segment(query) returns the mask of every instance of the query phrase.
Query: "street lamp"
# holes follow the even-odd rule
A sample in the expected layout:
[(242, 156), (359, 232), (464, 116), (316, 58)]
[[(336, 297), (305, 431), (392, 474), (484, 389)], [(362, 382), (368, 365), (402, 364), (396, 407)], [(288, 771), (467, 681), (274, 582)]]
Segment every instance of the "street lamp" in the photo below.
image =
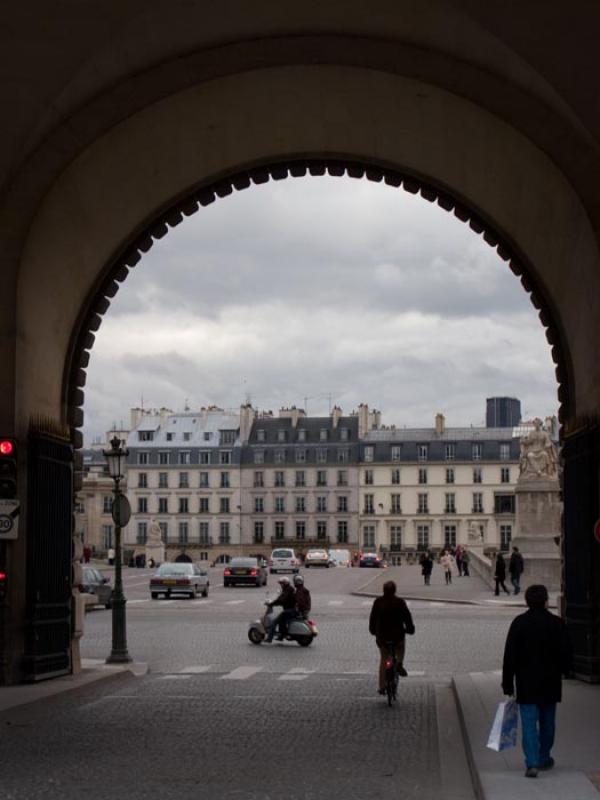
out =
[(124, 468), (128, 454), (128, 450), (120, 445), (124, 443), (116, 436), (110, 441), (111, 449), (103, 451), (107, 464), (108, 472), (114, 483), (114, 500), (112, 510), (112, 516), (115, 526), (115, 580), (111, 599), (112, 615), (112, 650), (105, 663), (128, 663), (133, 661), (128, 652), (126, 637), (126, 617), (125, 610), (126, 600), (123, 593), (122, 576), (121, 529), (128, 524), (130, 516), (130, 507), (126, 496), (121, 493), (120, 483), (124, 476)]

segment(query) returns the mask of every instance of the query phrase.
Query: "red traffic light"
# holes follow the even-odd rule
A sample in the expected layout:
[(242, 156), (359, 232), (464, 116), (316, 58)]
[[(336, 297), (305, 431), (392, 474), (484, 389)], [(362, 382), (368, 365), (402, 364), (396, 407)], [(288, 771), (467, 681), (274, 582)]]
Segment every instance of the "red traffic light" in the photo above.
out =
[(15, 449), (14, 443), (10, 440), (0, 440), (0, 455), (5, 456), (9, 456), (13, 454)]

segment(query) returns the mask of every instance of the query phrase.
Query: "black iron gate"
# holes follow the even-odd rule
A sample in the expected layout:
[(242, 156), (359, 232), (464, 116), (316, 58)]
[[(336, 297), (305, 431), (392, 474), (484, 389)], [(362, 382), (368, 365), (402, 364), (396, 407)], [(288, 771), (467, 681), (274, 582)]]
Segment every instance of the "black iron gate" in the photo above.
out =
[(73, 503), (73, 448), (66, 440), (35, 432), (30, 434), (28, 461), (27, 574), (26, 594), (27, 600), (27, 625), (25, 655), (25, 680), (35, 681), (71, 673), (71, 590)]

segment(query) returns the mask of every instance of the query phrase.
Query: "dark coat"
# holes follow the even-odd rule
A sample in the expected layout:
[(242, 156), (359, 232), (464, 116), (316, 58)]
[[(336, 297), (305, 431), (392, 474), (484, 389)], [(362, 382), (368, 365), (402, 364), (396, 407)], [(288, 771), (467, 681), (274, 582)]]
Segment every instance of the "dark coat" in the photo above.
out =
[(406, 633), (412, 635), (415, 631), (413, 620), (406, 603), (403, 599), (394, 595), (390, 597), (379, 596), (374, 602), (370, 613), (369, 628), (370, 633), (376, 637), (377, 644), (382, 646), (389, 642), (403, 641)]
[(522, 555), (518, 552), (512, 552), (509, 563), (509, 571), (511, 575), (519, 575), (523, 573), (524, 569), (524, 563)]
[(272, 606), (282, 606), (283, 610), (295, 609), (296, 605), (296, 599), (295, 597), (296, 593), (294, 589), (291, 585), (287, 585), (282, 588), (280, 595), (272, 602)]
[(531, 609), (512, 620), (505, 646), (503, 665), (502, 687), (505, 694), (510, 695), (514, 693), (514, 684), (516, 680), (516, 699), (518, 703), (529, 704), (543, 704), (559, 702), (561, 698), (562, 685), (561, 676), (570, 672), (571, 651), (567, 630), (562, 620), (545, 609)]
[(494, 577), (499, 580), (503, 582), (506, 577), (506, 566), (503, 556), (499, 555), (496, 560), (495, 565), (495, 573)]
[(296, 601), (296, 608), (300, 614), (307, 614), (311, 609), (311, 595), (309, 590), (304, 586), (298, 586), (296, 589), (296, 593), (295, 597)]
[(431, 575), (433, 568), (433, 559), (429, 556), (422, 556), (420, 562), (422, 569), (422, 575)]

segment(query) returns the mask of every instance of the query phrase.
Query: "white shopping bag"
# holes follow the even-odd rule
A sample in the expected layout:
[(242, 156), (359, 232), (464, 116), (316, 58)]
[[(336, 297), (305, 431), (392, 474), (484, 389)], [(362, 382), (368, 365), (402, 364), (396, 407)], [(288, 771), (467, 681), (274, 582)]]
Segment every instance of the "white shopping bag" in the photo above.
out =
[(517, 739), (518, 715), (518, 707), (516, 702), (512, 701), (507, 701), (499, 703), (487, 743), (487, 747), (498, 752), (509, 748), (516, 745)]

